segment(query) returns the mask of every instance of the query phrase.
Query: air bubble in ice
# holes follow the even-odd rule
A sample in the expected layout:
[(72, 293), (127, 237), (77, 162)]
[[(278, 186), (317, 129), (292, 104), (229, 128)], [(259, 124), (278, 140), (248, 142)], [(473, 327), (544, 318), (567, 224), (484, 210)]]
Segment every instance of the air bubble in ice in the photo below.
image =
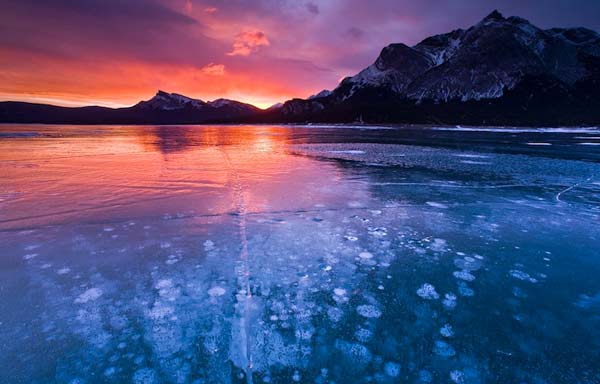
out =
[(359, 305), (356, 309), (359, 315), (360, 315), (366, 318), (378, 318), (382, 315), (381, 311), (374, 306), (372, 305)]
[(400, 364), (393, 362), (386, 362), (384, 366), (384, 370), (387, 376), (394, 377), (394, 378), (399, 376), (400, 374)]
[(447, 357), (454, 356), (456, 353), (453, 347), (444, 341), (438, 340), (434, 342), (434, 353), (440, 356)]
[(224, 295), (226, 291), (223, 287), (217, 286), (210, 288), (208, 291), (209, 296), (214, 297), (216, 297)]
[(90, 288), (81, 294), (75, 299), (75, 303), (81, 304), (96, 300), (102, 296), (103, 292), (101, 289), (97, 288)]
[(445, 337), (448, 338), (453, 337), (454, 333), (452, 326), (449, 324), (445, 324), (440, 330), (440, 334)]
[(453, 272), (453, 276), (457, 278), (462, 280), (471, 282), (471, 281), (475, 280), (475, 276), (465, 270), (460, 270), (462, 271), (457, 271)]
[(435, 287), (431, 284), (425, 283), (416, 291), (417, 295), (424, 299), (429, 300), (435, 300), (439, 299), (439, 295), (436, 291)]
[(453, 370), (455, 371), (450, 372), (450, 377), (453, 382), (459, 384), (461, 384), (465, 382), (465, 376), (463, 372), (458, 370)]
[(432, 207), (443, 209), (447, 209), (449, 207), (446, 205), (441, 203), (435, 202), (426, 202), (426, 204)]

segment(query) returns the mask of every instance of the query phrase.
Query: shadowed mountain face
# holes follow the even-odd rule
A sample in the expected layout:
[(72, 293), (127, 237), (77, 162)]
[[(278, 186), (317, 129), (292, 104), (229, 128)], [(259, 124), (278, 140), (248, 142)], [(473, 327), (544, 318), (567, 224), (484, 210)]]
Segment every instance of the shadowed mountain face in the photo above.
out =
[(151, 99), (129, 108), (114, 109), (97, 107), (65, 108), (45, 105), (11, 102), (0, 103), (0, 122), (25, 123), (152, 124), (193, 124), (215, 122), (307, 122), (429, 123), (501, 125), (588, 125), (600, 123), (600, 35), (592, 30), (581, 28), (543, 30), (518, 17), (505, 17), (495, 10), (480, 22), (466, 30), (459, 29), (445, 34), (429, 37), (413, 47), (398, 43), (386, 46), (374, 63), (354, 76), (346, 78), (332, 91), (324, 90), (307, 99), (294, 99), (264, 111), (247, 104), (225, 99), (206, 102), (177, 94), (160, 91)]
[(593, 124), (600, 121), (597, 86), (600, 82), (600, 34), (584, 28), (543, 30), (518, 17), (505, 18), (499, 12), (495, 11), (480, 22), (468, 29), (430, 37), (412, 47), (401, 44), (392, 44), (384, 48), (375, 62), (355, 76), (344, 79), (332, 93), (306, 100), (295, 99), (288, 102), (279, 110), (284, 120), (334, 121), (405, 122), (431, 122), (493, 124)]
[(194, 124), (214, 121), (225, 122), (232, 122), (258, 114), (262, 111), (251, 105), (232, 100), (222, 99), (206, 102), (174, 93), (169, 93), (159, 90), (154, 97), (146, 101), (142, 101), (132, 107), (115, 109), (100, 107), (69, 108), (38, 104), (15, 102), (6, 102), (0, 103), (0, 122), (25, 123), (63, 123), (86, 124)]

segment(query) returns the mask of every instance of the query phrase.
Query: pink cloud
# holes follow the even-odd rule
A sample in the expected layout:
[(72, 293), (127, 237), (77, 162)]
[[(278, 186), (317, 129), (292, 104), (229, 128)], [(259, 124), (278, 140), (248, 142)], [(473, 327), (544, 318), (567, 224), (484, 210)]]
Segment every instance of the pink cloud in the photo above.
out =
[(201, 68), (201, 72), (206, 75), (213, 76), (221, 76), (225, 75), (225, 66), (222, 64), (217, 64), (211, 63)]
[(238, 34), (236, 37), (233, 44), (233, 50), (226, 55), (233, 56), (247, 56), (256, 51), (263, 46), (269, 46), (270, 43), (267, 37), (263, 32), (259, 31), (248, 31)]

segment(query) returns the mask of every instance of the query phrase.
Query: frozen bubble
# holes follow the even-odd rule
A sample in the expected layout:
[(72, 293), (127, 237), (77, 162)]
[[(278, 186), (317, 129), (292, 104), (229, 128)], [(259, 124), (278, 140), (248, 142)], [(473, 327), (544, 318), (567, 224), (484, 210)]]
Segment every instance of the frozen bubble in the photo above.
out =
[(103, 231), (104, 230), (106, 232), (110, 232), (114, 231), (114, 228), (112, 227), (104, 227)]
[(32, 253), (24, 255), (23, 259), (26, 260), (30, 260), (38, 256), (38, 253)]
[(346, 240), (354, 242), (358, 240), (359, 239), (355, 236), (351, 235), (345, 235), (344, 237)]
[(75, 303), (81, 304), (96, 300), (102, 296), (103, 292), (101, 289), (97, 288), (91, 288), (80, 294), (78, 298), (75, 299)]
[(436, 202), (432, 202), (428, 201), (426, 204), (432, 207), (443, 209), (447, 209), (448, 207), (447, 205), (440, 203)]
[(299, 372), (299, 371), (295, 370), (297, 371), (294, 371), (292, 378), (292, 380), (296, 382), (300, 382), (301, 378), (301, 376)]
[(466, 297), (470, 297), (474, 296), (474, 291), (469, 287), (462, 281), (458, 283), (458, 290), (460, 295)]
[(400, 368), (401, 368), (400, 364), (393, 362), (386, 362), (384, 366), (384, 370), (387, 376), (394, 377), (394, 378), (399, 376), (400, 374)]
[(378, 237), (383, 237), (387, 235), (387, 229), (382, 227), (380, 228), (368, 228), (368, 233), (373, 236)]
[(339, 288), (334, 288), (334, 294), (337, 296), (342, 296), (346, 295), (347, 291), (345, 289)]
[(457, 278), (462, 280), (471, 282), (471, 281), (475, 280), (475, 276), (465, 270), (460, 270), (462, 271), (457, 271), (453, 272), (453, 276)]
[(205, 251), (210, 251), (214, 249), (214, 242), (210, 240), (206, 240), (204, 243), (204, 247)]
[(132, 380), (133, 384), (159, 384), (159, 379), (157, 373), (153, 370), (149, 368), (143, 368), (136, 371), (133, 376)]
[(465, 382), (465, 376), (463, 372), (458, 370), (453, 370), (455, 371), (450, 372), (450, 378), (454, 383), (461, 384)]
[(361, 202), (355, 201), (351, 201), (346, 204), (351, 208), (359, 208), (363, 207), (363, 204)]
[(454, 333), (452, 326), (449, 324), (445, 324), (440, 330), (440, 334), (444, 337), (448, 338), (453, 337)]
[(424, 299), (429, 300), (436, 300), (439, 298), (439, 294), (436, 291), (435, 287), (431, 284), (425, 283), (416, 291), (417, 295)]
[(524, 281), (528, 281), (533, 283), (537, 283), (537, 279), (536, 279), (532, 277), (527, 273), (519, 270), (510, 270), (509, 273), (513, 278)]
[(325, 266), (323, 269), (324, 271), (328, 271), (332, 270), (332, 267), (329, 265)]
[(343, 316), (343, 311), (340, 309), (336, 307), (330, 307), (327, 311), (327, 315), (330, 320), (334, 322), (339, 322)]
[(446, 240), (439, 238), (435, 238), (437, 239), (434, 239), (430, 246), (431, 249), (436, 252), (441, 252), (445, 250), (447, 244)]
[(70, 272), (70, 268), (66, 267), (64, 267), (57, 270), (57, 274), (62, 275), (66, 274)]
[(163, 289), (172, 287), (172, 280), (168, 279), (160, 279), (155, 286), (158, 289)]
[(357, 340), (363, 343), (365, 343), (369, 341), (373, 336), (373, 332), (367, 329), (360, 327), (362, 328), (357, 329), (354, 335)]
[(440, 340), (436, 340), (434, 343), (434, 350), (433, 348), (434, 353), (440, 356), (447, 357), (454, 356), (456, 353), (453, 347), (449, 344), (445, 342)]
[(374, 306), (372, 305), (359, 305), (356, 309), (359, 315), (360, 315), (366, 318), (378, 318), (382, 315), (381, 311)]
[(113, 376), (116, 372), (116, 368), (114, 367), (109, 367), (104, 370), (104, 375), (108, 377), (109, 377)]
[(224, 295), (226, 291), (223, 287), (217, 286), (210, 288), (208, 291), (209, 296), (214, 297), (216, 297)]
[(31, 251), (40, 247), (40, 245), (36, 244), (32, 244), (34, 245), (29, 245), (24, 247), (25, 250), (27, 251)]
[(360, 258), (363, 259), (369, 259), (373, 258), (373, 255), (369, 252), (361, 252), (359, 255)]
[(475, 259), (471, 257), (466, 257), (462, 259), (456, 259), (454, 260), (454, 264), (456, 267), (469, 272), (475, 271), (481, 268), (481, 261)]
[(349, 359), (352, 363), (359, 367), (363, 367), (370, 363), (372, 359), (372, 353), (363, 345), (359, 343), (352, 343), (342, 340), (336, 340), (335, 345), (336, 348), (341, 351), (343, 355)]

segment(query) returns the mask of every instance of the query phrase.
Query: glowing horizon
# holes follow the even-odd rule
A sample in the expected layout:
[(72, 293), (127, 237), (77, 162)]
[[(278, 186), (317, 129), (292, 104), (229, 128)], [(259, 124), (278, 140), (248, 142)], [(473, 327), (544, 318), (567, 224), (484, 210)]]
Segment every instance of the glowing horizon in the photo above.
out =
[(373, 0), (367, 4), (360, 0), (336, 1), (313, 0), (307, 1), (256, 0), (250, 7), (244, 1), (191, 0), (69, 1), (38, 2), (33, 0), (6, 3), (0, 16), (0, 101), (23, 101), (68, 106), (88, 106), (127, 107), (150, 98), (160, 89), (207, 101), (222, 98), (233, 99), (263, 108), (297, 97), (305, 98), (322, 90), (335, 88), (342, 77), (353, 75), (374, 61), (382, 48), (391, 43), (414, 44), (429, 36), (471, 26), (496, 7), (505, 14), (522, 16), (543, 27), (578, 26), (600, 29), (599, 4), (590, 1), (580, 0), (578, 6), (565, 7), (561, 0), (516, 4), (509, 0), (480, 1), (458, 0), (451, 5), (434, 0), (412, 1)]

